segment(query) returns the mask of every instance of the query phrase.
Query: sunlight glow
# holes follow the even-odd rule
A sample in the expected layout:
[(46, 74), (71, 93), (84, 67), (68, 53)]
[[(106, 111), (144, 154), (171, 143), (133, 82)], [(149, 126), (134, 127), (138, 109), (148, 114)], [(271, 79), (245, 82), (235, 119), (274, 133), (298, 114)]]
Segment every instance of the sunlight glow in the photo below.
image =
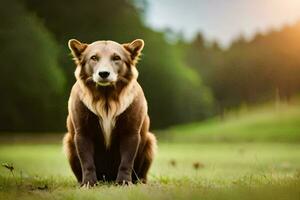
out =
[(229, 44), (232, 39), (242, 34), (246, 36), (246, 38), (251, 38), (257, 32), (263, 32), (267, 31), (271, 28), (275, 28), (277, 29), (287, 24), (293, 24), (300, 20), (300, 0), (225, 0), (188, 0), (184, 1), (174, 0), (149, 0), (149, 10), (147, 16), (147, 21), (149, 25), (158, 29), (162, 29), (167, 27), (177, 31), (183, 32), (186, 37), (190, 38), (198, 31), (202, 31), (208, 39), (218, 39), (225, 46)]

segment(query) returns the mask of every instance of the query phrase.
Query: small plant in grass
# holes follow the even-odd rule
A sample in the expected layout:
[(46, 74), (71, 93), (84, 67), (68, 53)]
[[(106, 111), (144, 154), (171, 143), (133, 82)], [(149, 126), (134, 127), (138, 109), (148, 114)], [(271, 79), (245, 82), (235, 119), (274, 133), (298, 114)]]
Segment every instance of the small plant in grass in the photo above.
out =
[(199, 162), (194, 162), (193, 164), (193, 168), (196, 170), (203, 168), (204, 168), (204, 164)]
[(2, 162), (2, 166), (9, 170), (12, 174), (14, 176), (13, 170), (14, 172), (14, 168), (13, 164), (3, 163)]
[(172, 167), (176, 167), (177, 163), (175, 159), (173, 159), (169, 161), (169, 163)]
[(11, 175), (12, 175), (13, 179), (15, 179), (16, 184), (18, 185), (17, 180), (14, 174), (14, 169), (15, 169), (12, 163), (2, 163), (2, 166), (10, 171)]
[[(24, 172), (20, 171), (20, 175), (19, 177), (15, 176), (15, 170), (16, 172), (14, 165), (11, 163), (2, 163), (2, 166), (8, 170), (11, 174), (15, 182), (17, 187), (20, 187), (22, 185), (23, 181), (23, 173)], [(36, 189), (41, 190), (45, 190), (49, 189), (47, 184), (44, 184), (40, 183), (39, 177), (35, 177), (36, 181), (38, 182), (36, 187), (35, 184), (30, 184), (30, 189), (32, 190)]]

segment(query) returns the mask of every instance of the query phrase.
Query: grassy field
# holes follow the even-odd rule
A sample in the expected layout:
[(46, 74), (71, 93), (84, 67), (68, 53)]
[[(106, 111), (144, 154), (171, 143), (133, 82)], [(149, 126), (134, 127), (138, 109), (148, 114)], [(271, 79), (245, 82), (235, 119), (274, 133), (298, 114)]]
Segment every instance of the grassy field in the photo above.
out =
[(161, 132), (162, 139), (170, 141), (193, 142), (197, 143), (202, 142), (260, 142), (293, 142), (300, 143), (300, 99), (296, 99), (288, 104), (280, 103), (282, 104), (275, 104), (275, 103), (257, 107), (243, 107), (238, 110), (225, 113), (223, 118), (218, 117), (204, 122), (175, 126)]
[[(7, 166), (0, 166), (0, 199), (149, 199), (221, 199), (229, 200), (242, 199), (253, 199), (258, 200), (273, 199), (300, 200), (300, 103), (295, 103), (277, 105), (271, 104), (255, 108), (249, 108), (227, 113), (222, 120), (216, 118), (205, 122), (173, 127), (160, 133), (158, 154), (149, 174), (149, 183), (145, 185), (141, 184), (123, 187), (112, 184), (104, 183), (90, 190), (79, 188), (64, 156), (59, 141), (63, 135), (52, 135), (46, 138), (35, 135), (30, 136), (5, 134), (0, 137), (0, 163)], [(15, 168), (11, 171), (7, 169), (11, 165)]]
[(103, 184), (90, 190), (79, 188), (67, 164), (59, 144), (1, 144), (0, 151), (0, 163), (12, 163), (14, 167), (13, 174), (5, 167), (0, 167), (0, 199), (288, 199), (300, 199), (300, 144), (264, 143), (242, 143), (236, 144), (221, 143), (199, 144), (188, 144), (160, 143), (158, 156), (151, 170), (149, 183), (145, 185), (141, 184), (127, 187), (115, 186), (111, 184)]

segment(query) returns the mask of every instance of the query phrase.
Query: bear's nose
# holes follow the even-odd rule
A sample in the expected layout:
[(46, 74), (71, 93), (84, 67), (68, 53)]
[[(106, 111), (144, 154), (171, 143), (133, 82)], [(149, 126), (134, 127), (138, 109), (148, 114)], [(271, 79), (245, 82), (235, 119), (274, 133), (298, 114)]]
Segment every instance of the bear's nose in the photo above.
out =
[(110, 74), (110, 72), (104, 71), (98, 73), (101, 78), (107, 78)]

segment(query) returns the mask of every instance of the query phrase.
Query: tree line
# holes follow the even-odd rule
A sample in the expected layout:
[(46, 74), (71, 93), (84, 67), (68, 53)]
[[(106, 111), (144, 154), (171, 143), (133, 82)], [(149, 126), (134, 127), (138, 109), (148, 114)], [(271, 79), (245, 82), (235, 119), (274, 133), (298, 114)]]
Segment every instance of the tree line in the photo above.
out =
[(212, 90), (215, 101), (215, 108), (218, 108), (217, 113), (221, 113), (225, 110), (244, 104), (255, 104), (270, 101), (277, 100), (289, 102), (292, 97), (300, 94), (300, 22), (292, 26), (286, 26), (279, 30), (272, 30), (264, 34), (259, 33), (252, 39), (248, 41), (241, 36), (234, 41), (228, 49), (222, 50), (216, 42), (210, 43), (206, 41), (200, 33), (190, 43), (178, 42), (178, 46), (185, 49), (185, 59), (187, 63), (203, 77), (204, 83)]

